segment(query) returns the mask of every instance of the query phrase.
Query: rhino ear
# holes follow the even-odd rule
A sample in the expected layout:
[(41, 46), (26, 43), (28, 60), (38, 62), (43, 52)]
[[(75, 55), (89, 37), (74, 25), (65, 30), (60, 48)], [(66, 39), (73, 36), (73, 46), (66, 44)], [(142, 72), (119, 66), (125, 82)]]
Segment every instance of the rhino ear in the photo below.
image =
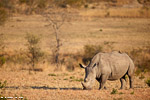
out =
[(87, 67), (81, 64), (79, 64), (81, 68), (85, 68), (84, 69)]

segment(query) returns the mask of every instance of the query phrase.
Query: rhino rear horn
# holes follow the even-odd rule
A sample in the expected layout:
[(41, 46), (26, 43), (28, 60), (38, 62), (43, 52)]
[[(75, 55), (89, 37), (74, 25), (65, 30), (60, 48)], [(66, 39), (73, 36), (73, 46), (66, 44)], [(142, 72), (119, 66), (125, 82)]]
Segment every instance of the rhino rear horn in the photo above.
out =
[(84, 69), (87, 67), (81, 64), (79, 64), (81, 68), (85, 68)]

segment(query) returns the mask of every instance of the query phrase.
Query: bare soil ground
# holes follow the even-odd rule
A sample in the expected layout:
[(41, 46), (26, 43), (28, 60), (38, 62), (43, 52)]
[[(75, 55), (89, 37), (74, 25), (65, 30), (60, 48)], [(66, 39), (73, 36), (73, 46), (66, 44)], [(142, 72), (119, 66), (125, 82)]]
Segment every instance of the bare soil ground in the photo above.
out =
[[(8, 71), (0, 71), (1, 75), (0, 80), (5, 81), (3, 80), (7, 80), (7, 85), (4, 91), (3, 90), (3, 95), (7, 97), (12, 97), (19, 96), (17, 97), (23, 96), (25, 99), (25, 97), (29, 100), (78, 100), (85, 100), (83, 99), (90, 100), (110, 100), (114, 99), (121, 100), (149, 100), (150, 98), (150, 89), (145, 83), (145, 79), (140, 79), (137, 77), (135, 77), (135, 84), (134, 82), (135, 88), (133, 89), (129, 89), (128, 84), (129, 86), (129, 82), (127, 80), (127, 86), (125, 90), (119, 90), (120, 86), (120, 84), (119, 80), (115, 81), (107, 81), (106, 85), (107, 89), (105, 90), (98, 90), (98, 83), (96, 82), (93, 90), (82, 90), (81, 81), (83, 80), (80, 81), (81, 78), (84, 78), (84, 72), (83, 70), (79, 70), (74, 72), (52, 72), (48, 69), (43, 72), (37, 72), (35, 75), (34, 73), (30, 75), (27, 71), (12, 71), (14, 72)], [(115, 94), (111, 94), (113, 88), (117, 89), (117, 93)]]
[[(77, 66), (76, 70), (73, 72), (68, 72), (64, 71), (60, 72), (54, 72), (54, 66), (50, 65), (41, 65), (44, 71), (35, 73), (33, 73), (30, 75), (27, 70), (19, 70), (22, 68), (27, 66), (22, 65), (16, 66), (18, 65), (4, 65), (4, 67), (0, 69), (0, 81), (7, 81), (7, 85), (2, 94), (7, 97), (23, 96), (30, 100), (69, 100), (67, 99), (76, 100), (113, 100), (111, 99), (118, 100), (150, 100), (150, 88), (145, 84), (145, 80), (150, 76), (146, 75), (144, 79), (139, 79), (139, 77), (135, 77), (135, 89), (129, 89), (129, 82), (127, 82), (127, 89), (123, 90), (119, 90), (120, 86), (119, 80), (115, 81), (107, 81), (106, 86), (108, 90), (98, 90), (98, 83), (96, 82), (93, 90), (82, 90), (81, 81), (83, 81), (84, 75), (84, 71)], [(113, 42), (113, 49), (116, 50), (128, 51), (129, 50), (147, 45), (150, 41), (150, 19), (140, 18), (97, 18), (90, 19), (92, 18), (81, 20), (74, 20), (70, 22), (66, 22), (61, 29), (62, 34), (61, 35), (61, 40), (63, 44), (61, 51), (63, 53), (72, 53), (81, 52), (84, 45), (89, 44), (102, 44), (105, 42)], [(18, 52), (22, 49), (25, 49), (25, 44), (26, 42), (24, 38), (27, 33), (41, 34), (42, 40), (42, 44), (41, 46), (43, 50), (49, 53), (50, 51), (50, 44), (55, 42), (54, 41), (53, 31), (51, 27), (47, 27), (48, 23), (46, 22), (44, 18), (39, 15), (33, 15), (29, 16), (21, 15), (13, 18), (3, 26), (0, 27), (0, 33), (4, 33), (7, 38), (6, 42), (7, 46), (6, 50), (10, 53), (14, 53)], [(119, 89), (116, 94), (110, 94), (113, 88)]]

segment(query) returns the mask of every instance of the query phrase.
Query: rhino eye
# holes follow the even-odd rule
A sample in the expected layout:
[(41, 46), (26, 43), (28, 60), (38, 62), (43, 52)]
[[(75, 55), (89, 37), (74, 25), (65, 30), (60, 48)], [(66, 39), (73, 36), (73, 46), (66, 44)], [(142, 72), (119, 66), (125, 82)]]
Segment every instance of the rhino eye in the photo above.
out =
[(96, 62), (93, 66), (93, 69), (96, 65)]

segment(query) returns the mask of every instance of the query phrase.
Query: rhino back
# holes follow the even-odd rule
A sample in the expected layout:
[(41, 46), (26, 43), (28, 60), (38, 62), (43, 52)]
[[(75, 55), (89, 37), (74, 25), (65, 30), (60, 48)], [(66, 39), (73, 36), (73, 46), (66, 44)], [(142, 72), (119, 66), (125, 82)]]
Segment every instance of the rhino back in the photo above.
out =
[(113, 52), (111, 53), (106, 53), (100, 54), (100, 60), (101, 66), (99, 66), (101, 70), (102, 74), (106, 74), (106, 73), (110, 74), (109, 76), (109, 80), (114, 80), (118, 79), (122, 77), (127, 73), (130, 63), (130, 59), (128, 55), (124, 53), (122, 54), (118, 52)]

